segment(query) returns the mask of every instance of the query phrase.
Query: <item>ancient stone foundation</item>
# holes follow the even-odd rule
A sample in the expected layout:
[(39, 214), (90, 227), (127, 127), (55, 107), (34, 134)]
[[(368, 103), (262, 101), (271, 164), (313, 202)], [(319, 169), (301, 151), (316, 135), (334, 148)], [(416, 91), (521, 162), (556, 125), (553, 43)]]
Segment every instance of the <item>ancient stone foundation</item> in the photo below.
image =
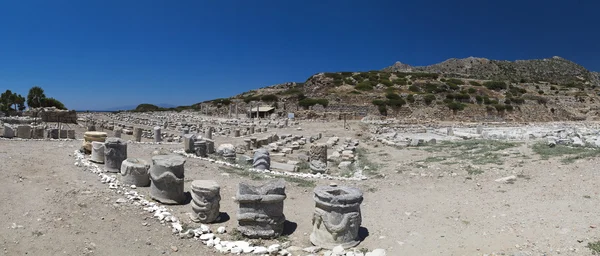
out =
[(122, 163), (127, 157), (127, 142), (119, 138), (112, 137), (106, 139), (104, 146), (105, 160), (104, 158), (105, 164), (105, 171), (108, 172), (116, 173), (120, 172)]
[(236, 201), (239, 205), (239, 210), (237, 215), (238, 225), (238, 231), (245, 236), (251, 238), (274, 238), (282, 235), (285, 219), (283, 212), (283, 204), (286, 197), (285, 190), (285, 183), (281, 178), (267, 183), (261, 186), (254, 186), (244, 183), (240, 183), (236, 197)]
[(178, 155), (171, 154), (169, 155), (159, 155), (152, 157), (153, 166), (150, 169), (151, 188), (150, 192), (151, 198), (165, 204), (181, 204), (185, 201), (184, 186), (184, 170), (185, 158)]
[(120, 172), (122, 176), (121, 179), (122, 183), (130, 185), (134, 185), (140, 187), (145, 187), (150, 186), (150, 180), (149, 171), (150, 165), (145, 161), (141, 159), (133, 158), (128, 158), (122, 162), (121, 168)]
[(253, 161), (253, 168), (257, 169), (258, 170), (269, 170), (270, 168), (270, 155), (267, 149), (262, 148), (257, 150), (254, 154)]
[(200, 157), (207, 157), (207, 145), (206, 141), (202, 140), (198, 140), (193, 143), (193, 147), (195, 151), (195, 154)]
[(104, 151), (105, 147), (104, 148), (104, 143), (102, 142), (93, 141), (91, 144), (92, 144), (91, 156), (90, 161), (97, 163), (104, 163), (105, 159), (105, 155)]
[(340, 246), (344, 248), (354, 247), (360, 243), (359, 234), (359, 230), (362, 220), (360, 206), (363, 200), (363, 195), (361, 191), (355, 188), (347, 187), (343, 186), (339, 187), (335, 186), (319, 186), (314, 189), (315, 210), (312, 222), (313, 224), (313, 230), (310, 236), (310, 241), (315, 245), (324, 248), (332, 249), (333, 247)]
[(220, 187), (214, 180), (194, 180), (191, 185), (192, 207), (191, 220), (195, 222), (210, 223), (217, 221), (220, 213)]

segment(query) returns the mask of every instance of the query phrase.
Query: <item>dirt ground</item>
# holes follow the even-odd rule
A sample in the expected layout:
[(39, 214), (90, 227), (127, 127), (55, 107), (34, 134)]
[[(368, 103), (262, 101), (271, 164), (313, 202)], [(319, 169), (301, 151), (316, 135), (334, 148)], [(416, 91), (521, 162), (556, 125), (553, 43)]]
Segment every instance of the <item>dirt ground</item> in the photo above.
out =
[[(350, 130), (345, 130), (340, 123), (302, 123), (302, 132), (291, 128), (272, 132), (311, 135), (321, 132), (325, 138), (333, 136), (361, 138), (360, 148), (367, 154), (373, 177), (363, 181), (334, 181), (338, 184), (359, 187), (365, 195), (361, 209), (364, 241), (357, 247), (370, 249), (383, 248), (390, 255), (591, 255), (588, 243), (599, 241), (600, 201), (597, 157), (586, 157), (566, 163), (560, 155), (546, 159), (532, 149), (534, 142), (497, 145), (480, 152), (475, 149), (490, 142), (451, 145), (444, 144), (415, 148), (396, 148), (382, 145), (368, 139), (368, 134), (358, 122), (352, 123)], [(179, 238), (172, 234), (169, 226), (164, 226), (136, 205), (116, 203), (117, 199), (125, 198), (98, 181), (98, 177), (74, 165), (73, 152), (81, 146), (81, 141), (34, 141), (0, 140), (0, 201), (3, 217), (0, 221), (0, 254), (9, 255), (218, 255), (197, 241)], [(237, 207), (233, 199), (239, 182), (261, 183), (273, 177), (228, 171), (219, 165), (196, 159), (187, 158), (185, 191), (190, 191), (191, 181), (197, 179), (213, 179), (221, 185), (221, 211), (229, 215), (229, 221), (210, 225), (213, 230), (222, 225), (231, 231), (236, 227), (235, 218)], [(314, 180), (314, 183), (287, 181), (284, 212), (289, 223), (284, 239), (299, 247), (311, 246), (308, 237), (312, 229), (311, 222), (314, 206), (312, 195), (313, 186), (330, 184), (330, 180)], [(154, 149), (180, 150), (183, 144), (152, 145), (131, 143), (128, 147), (128, 156), (150, 160)], [(184, 222), (192, 228), (200, 224), (190, 223), (186, 215), (192, 208), (188, 205), (168, 206)], [(514, 183), (505, 184), (494, 180), (511, 175), (518, 176)], [(216, 144), (241, 140), (216, 136)], [(149, 188), (137, 188), (138, 193), (149, 195)], [(266, 245), (282, 241), (265, 241)]]

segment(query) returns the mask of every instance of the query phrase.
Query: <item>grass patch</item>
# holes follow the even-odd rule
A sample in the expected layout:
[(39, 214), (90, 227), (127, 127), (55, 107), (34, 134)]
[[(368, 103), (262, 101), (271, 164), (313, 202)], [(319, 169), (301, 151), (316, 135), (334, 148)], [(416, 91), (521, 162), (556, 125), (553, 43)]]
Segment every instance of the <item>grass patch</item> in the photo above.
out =
[(222, 171), (230, 174), (234, 174), (242, 177), (246, 177), (252, 180), (264, 180), (270, 178), (281, 178), (290, 183), (294, 183), (300, 187), (315, 187), (315, 181), (311, 180), (294, 177), (289, 176), (271, 175), (273, 174), (266, 175), (264, 174), (247, 171), (244, 169), (239, 169), (228, 167), (219, 167)]
[(309, 180), (295, 177), (283, 176), (282, 178), (288, 182), (295, 183), (300, 187), (315, 187), (315, 181), (313, 180)]
[(593, 255), (599, 255), (600, 253), (600, 241), (595, 241), (597, 242), (589, 242), (586, 247), (590, 249), (591, 250)]
[[(364, 148), (357, 148), (355, 154), (356, 154), (358, 159), (357, 162), (358, 166), (363, 169), (363, 174), (370, 177), (377, 177), (381, 178), (383, 177), (379, 172), (381, 165), (377, 163), (371, 162), (368, 156), (368, 151)], [(369, 168), (364, 168), (367, 167)]]
[(456, 142), (444, 141), (428, 147), (423, 147), (423, 150), (430, 152), (439, 152), (450, 153), (450, 156), (436, 156), (427, 158), (422, 162), (440, 162), (452, 158), (468, 160), (475, 165), (482, 165), (491, 164), (502, 165), (504, 162), (504, 157), (497, 152), (518, 146), (519, 143), (490, 140), (465, 140)]
[(572, 163), (576, 161), (576, 160), (590, 158), (600, 156), (600, 150), (595, 148), (579, 147), (571, 147), (564, 145), (557, 145), (553, 147), (550, 147), (544, 143), (540, 142), (533, 145), (532, 150), (539, 155), (541, 159), (546, 160), (555, 157), (562, 157), (564, 158), (560, 161), (566, 164)]

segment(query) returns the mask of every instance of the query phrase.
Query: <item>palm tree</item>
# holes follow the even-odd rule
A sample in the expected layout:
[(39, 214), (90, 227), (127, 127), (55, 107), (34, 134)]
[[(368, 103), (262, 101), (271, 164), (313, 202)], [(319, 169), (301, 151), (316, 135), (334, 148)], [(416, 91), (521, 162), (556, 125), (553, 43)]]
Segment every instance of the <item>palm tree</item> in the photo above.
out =
[(43, 102), (46, 97), (42, 88), (37, 86), (35, 86), (30, 89), (28, 94), (27, 97), (27, 105), (31, 108), (41, 107)]

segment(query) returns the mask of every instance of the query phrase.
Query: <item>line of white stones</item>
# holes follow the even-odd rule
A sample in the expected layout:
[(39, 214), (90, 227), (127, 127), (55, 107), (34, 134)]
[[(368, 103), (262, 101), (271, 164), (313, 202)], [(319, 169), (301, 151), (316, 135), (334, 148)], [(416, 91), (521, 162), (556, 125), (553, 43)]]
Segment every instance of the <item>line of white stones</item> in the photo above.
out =
[[(274, 244), (268, 247), (262, 246), (252, 246), (251, 242), (243, 241), (229, 241), (221, 239), (214, 234), (207, 225), (201, 225), (199, 228), (183, 230), (183, 226), (177, 217), (172, 214), (172, 210), (159, 203), (147, 200), (135, 190), (135, 186), (127, 186), (119, 182), (116, 175), (108, 175), (96, 164), (89, 161), (84, 154), (77, 150), (74, 153), (75, 161), (75, 166), (82, 167), (84, 171), (88, 171), (98, 175), (100, 182), (107, 185), (118, 194), (123, 194), (131, 204), (140, 207), (145, 211), (154, 214), (153, 217), (158, 220), (164, 225), (170, 224), (173, 233), (183, 238), (193, 239), (197, 240), (221, 253), (230, 253), (234, 254), (249, 253), (266, 256), (270, 255), (291, 256), (291, 254), (279, 244)], [(225, 227), (219, 227), (216, 234), (221, 234), (225, 233)], [(117, 203), (125, 203), (121, 202), (117, 199)]]
[[(253, 172), (265, 174), (294, 177), (306, 179), (316, 179), (333, 180), (356, 181), (367, 180), (368, 178), (362, 174), (358, 174), (359, 177), (348, 177), (334, 176), (326, 174), (322, 174), (318, 173), (317, 174), (305, 173), (289, 172), (285, 171), (265, 170), (260, 170), (252, 168), (249, 168), (248, 171)], [(200, 157), (193, 154), (187, 153), (183, 150), (174, 150), (173, 153), (182, 155), (189, 158), (193, 158), (202, 160), (207, 161), (218, 164), (243, 170), (244, 166), (235, 163), (231, 163), (224, 161), (217, 160), (210, 158)]]

